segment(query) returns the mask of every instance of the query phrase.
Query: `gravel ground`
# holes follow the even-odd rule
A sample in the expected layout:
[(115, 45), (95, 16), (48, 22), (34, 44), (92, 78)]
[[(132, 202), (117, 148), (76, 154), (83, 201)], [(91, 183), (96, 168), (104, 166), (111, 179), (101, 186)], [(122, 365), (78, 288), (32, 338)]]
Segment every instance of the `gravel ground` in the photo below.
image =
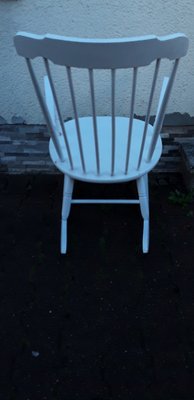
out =
[[(64, 257), (59, 254), (60, 232), (60, 217), (62, 186), (62, 176), (12, 176), (0, 175), (0, 327), (0, 358), (1, 362), (0, 379), (0, 399), (5, 400), (117, 400), (193, 400), (194, 394), (194, 212), (193, 203), (187, 205), (187, 196), (181, 198), (175, 190), (184, 191), (181, 182), (164, 186), (156, 184), (151, 185), (151, 239), (150, 254), (142, 255), (141, 248), (142, 223), (138, 206), (104, 205), (73, 205), (70, 216), (68, 230), (68, 253)], [(135, 195), (135, 189), (129, 185), (101, 186), (77, 184), (74, 195), (107, 197), (112, 196), (115, 190), (117, 196)], [(172, 201), (168, 200), (171, 190), (174, 194)], [(172, 204), (176, 201), (178, 197), (180, 204)]]

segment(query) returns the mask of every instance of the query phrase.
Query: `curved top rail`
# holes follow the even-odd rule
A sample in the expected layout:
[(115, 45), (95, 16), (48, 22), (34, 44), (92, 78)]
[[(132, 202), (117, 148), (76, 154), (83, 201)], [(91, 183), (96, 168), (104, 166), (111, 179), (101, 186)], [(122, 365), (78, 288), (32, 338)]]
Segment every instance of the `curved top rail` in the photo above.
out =
[(93, 39), (66, 37), (48, 34), (44, 35), (39, 35), (23, 32), (18, 32), (14, 38), (15, 46), (18, 54), (27, 58), (32, 59), (40, 56), (51, 60), (54, 64), (63, 65), (80, 68), (98, 69), (117, 68), (124, 68), (139, 67), (148, 65), (153, 61), (160, 58), (166, 58), (170, 60), (181, 58), (187, 54), (188, 46), (188, 39), (184, 34), (180, 33), (164, 36), (158, 36), (150, 35), (127, 38), (105, 39)]

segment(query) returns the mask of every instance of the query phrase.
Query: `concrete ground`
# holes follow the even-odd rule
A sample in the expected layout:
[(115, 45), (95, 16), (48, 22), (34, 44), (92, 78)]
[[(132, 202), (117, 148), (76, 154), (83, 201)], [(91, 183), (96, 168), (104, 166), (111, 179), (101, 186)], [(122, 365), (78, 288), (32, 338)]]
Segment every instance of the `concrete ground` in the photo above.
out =
[[(68, 241), (68, 253), (64, 257), (59, 254), (60, 232), (60, 217), (62, 186), (62, 176), (14, 176), (0, 175), (0, 352), (1, 356), (0, 385), (0, 399), (5, 400), (110, 400), (137, 400), (194, 400), (194, 392), (194, 209), (186, 195), (181, 196), (174, 190), (184, 191), (181, 182), (165, 186), (151, 185), (151, 237), (150, 254), (142, 255), (141, 247), (142, 223), (138, 206), (108, 205), (74, 205), (69, 218)], [(101, 186), (77, 184), (74, 196), (89, 196), (110, 197), (115, 191), (117, 197), (135, 195), (135, 189), (129, 185)], [(171, 201), (168, 194), (172, 191)]]

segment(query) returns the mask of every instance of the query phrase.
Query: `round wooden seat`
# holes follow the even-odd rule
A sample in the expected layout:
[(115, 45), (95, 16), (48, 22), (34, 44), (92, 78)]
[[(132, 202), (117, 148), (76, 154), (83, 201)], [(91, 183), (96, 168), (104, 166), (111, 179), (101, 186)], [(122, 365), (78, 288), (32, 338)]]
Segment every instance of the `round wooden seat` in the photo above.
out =
[(129, 118), (121, 117), (116, 117), (115, 150), (115, 164), (114, 175), (111, 177), (111, 157), (112, 135), (111, 117), (106, 116), (102, 117), (97, 117), (99, 151), (100, 165), (100, 174), (97, 174), (97, 169), (92, 117), (85, 117), (79, 118), (79, 122), (82, 140), (83, 150), (86, 170), (85, 174), (82, 169), (81, 160), (74, 119), (65, 123), (65, 128), (71, 150), (74, 167), (72, 171), (67, 156), (64, 140), (62, 134), (60, 137), (61, 147), (65, 155), (65, 161), (60, 160), (57, 153), (52, 139), (50, 139), (50, 144), (49, 149), (52, 160), (60, 171), (68, 175), (74, 179), (82, 180), (83, 181), (104, 183), (123, 182), (138, 178), (152, 170), (157, 163), (161, 155), (162, 149), (162, 143), (159, 135), (151, 161), (147, 162), (146, 159), (152, 137), (153, 127), (149, 123), (144, 150), (141, 164), (139, 169), (137, 169), (138, 161), (144, 126), (145, 122), (137, 119), (133, 119), (133, 127), (131, 141), (131, 148), (130, 152), (128, 172), (125, 174), (126, 153), (129, 122)]

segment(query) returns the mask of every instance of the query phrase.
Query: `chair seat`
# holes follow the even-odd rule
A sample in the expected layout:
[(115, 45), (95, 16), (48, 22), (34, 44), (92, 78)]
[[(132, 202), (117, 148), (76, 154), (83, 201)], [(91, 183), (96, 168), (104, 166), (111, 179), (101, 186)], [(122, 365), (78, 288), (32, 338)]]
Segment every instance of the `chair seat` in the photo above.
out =
[(137, 170), (138, 159), (144, 126), (144, 121), (133, 119), (133, 126), (131, 142), (131, 147), (129, 161), (129, 166), (127, 174), (124, 173), (125, 169), (126, 155), (128, 135), (129, 118), (123, 117), (116, 117), (115, 128), (116, 135), (115, 136), (115, 171), (113, 176), (111, 176), (111, 157), (112, 135), (112, 121), (111, 117), (105, 116), (101, 116), (97, 118), (98, 137), (100, 160), (100, 175), (97, 174), (95, 147), (93, 128), (93, 122), (92, 117), (85, 117), (79, 118), (80, 129), (81, 133), (86, 170), (86, 173), (83, 172), (81, 164), (80, 152), (78, 146), (78, 142), (75, 124), (75, 120), (71, 120), (65, 123), (66, 132), (71, 150), (74, 167), (73, 171), (70, 167), (62, 134), (60, 136), (61, 146), (65, 157), (65, 161), (60, 161), (51, 138), (49, 148), (51, 159), (59, 170), (73, 178), (84, 181), (100, 183), (123, 182), (136, 179), (152, 170), (157, 163), (161, 155), (162, 149), (162, 143), (159, 135), (157, 142), (152, 158), (150, 162), (146, 162), (149, 147), (153, 132), (153, 126), (149, 124), (144, 149), (141, 165)]

